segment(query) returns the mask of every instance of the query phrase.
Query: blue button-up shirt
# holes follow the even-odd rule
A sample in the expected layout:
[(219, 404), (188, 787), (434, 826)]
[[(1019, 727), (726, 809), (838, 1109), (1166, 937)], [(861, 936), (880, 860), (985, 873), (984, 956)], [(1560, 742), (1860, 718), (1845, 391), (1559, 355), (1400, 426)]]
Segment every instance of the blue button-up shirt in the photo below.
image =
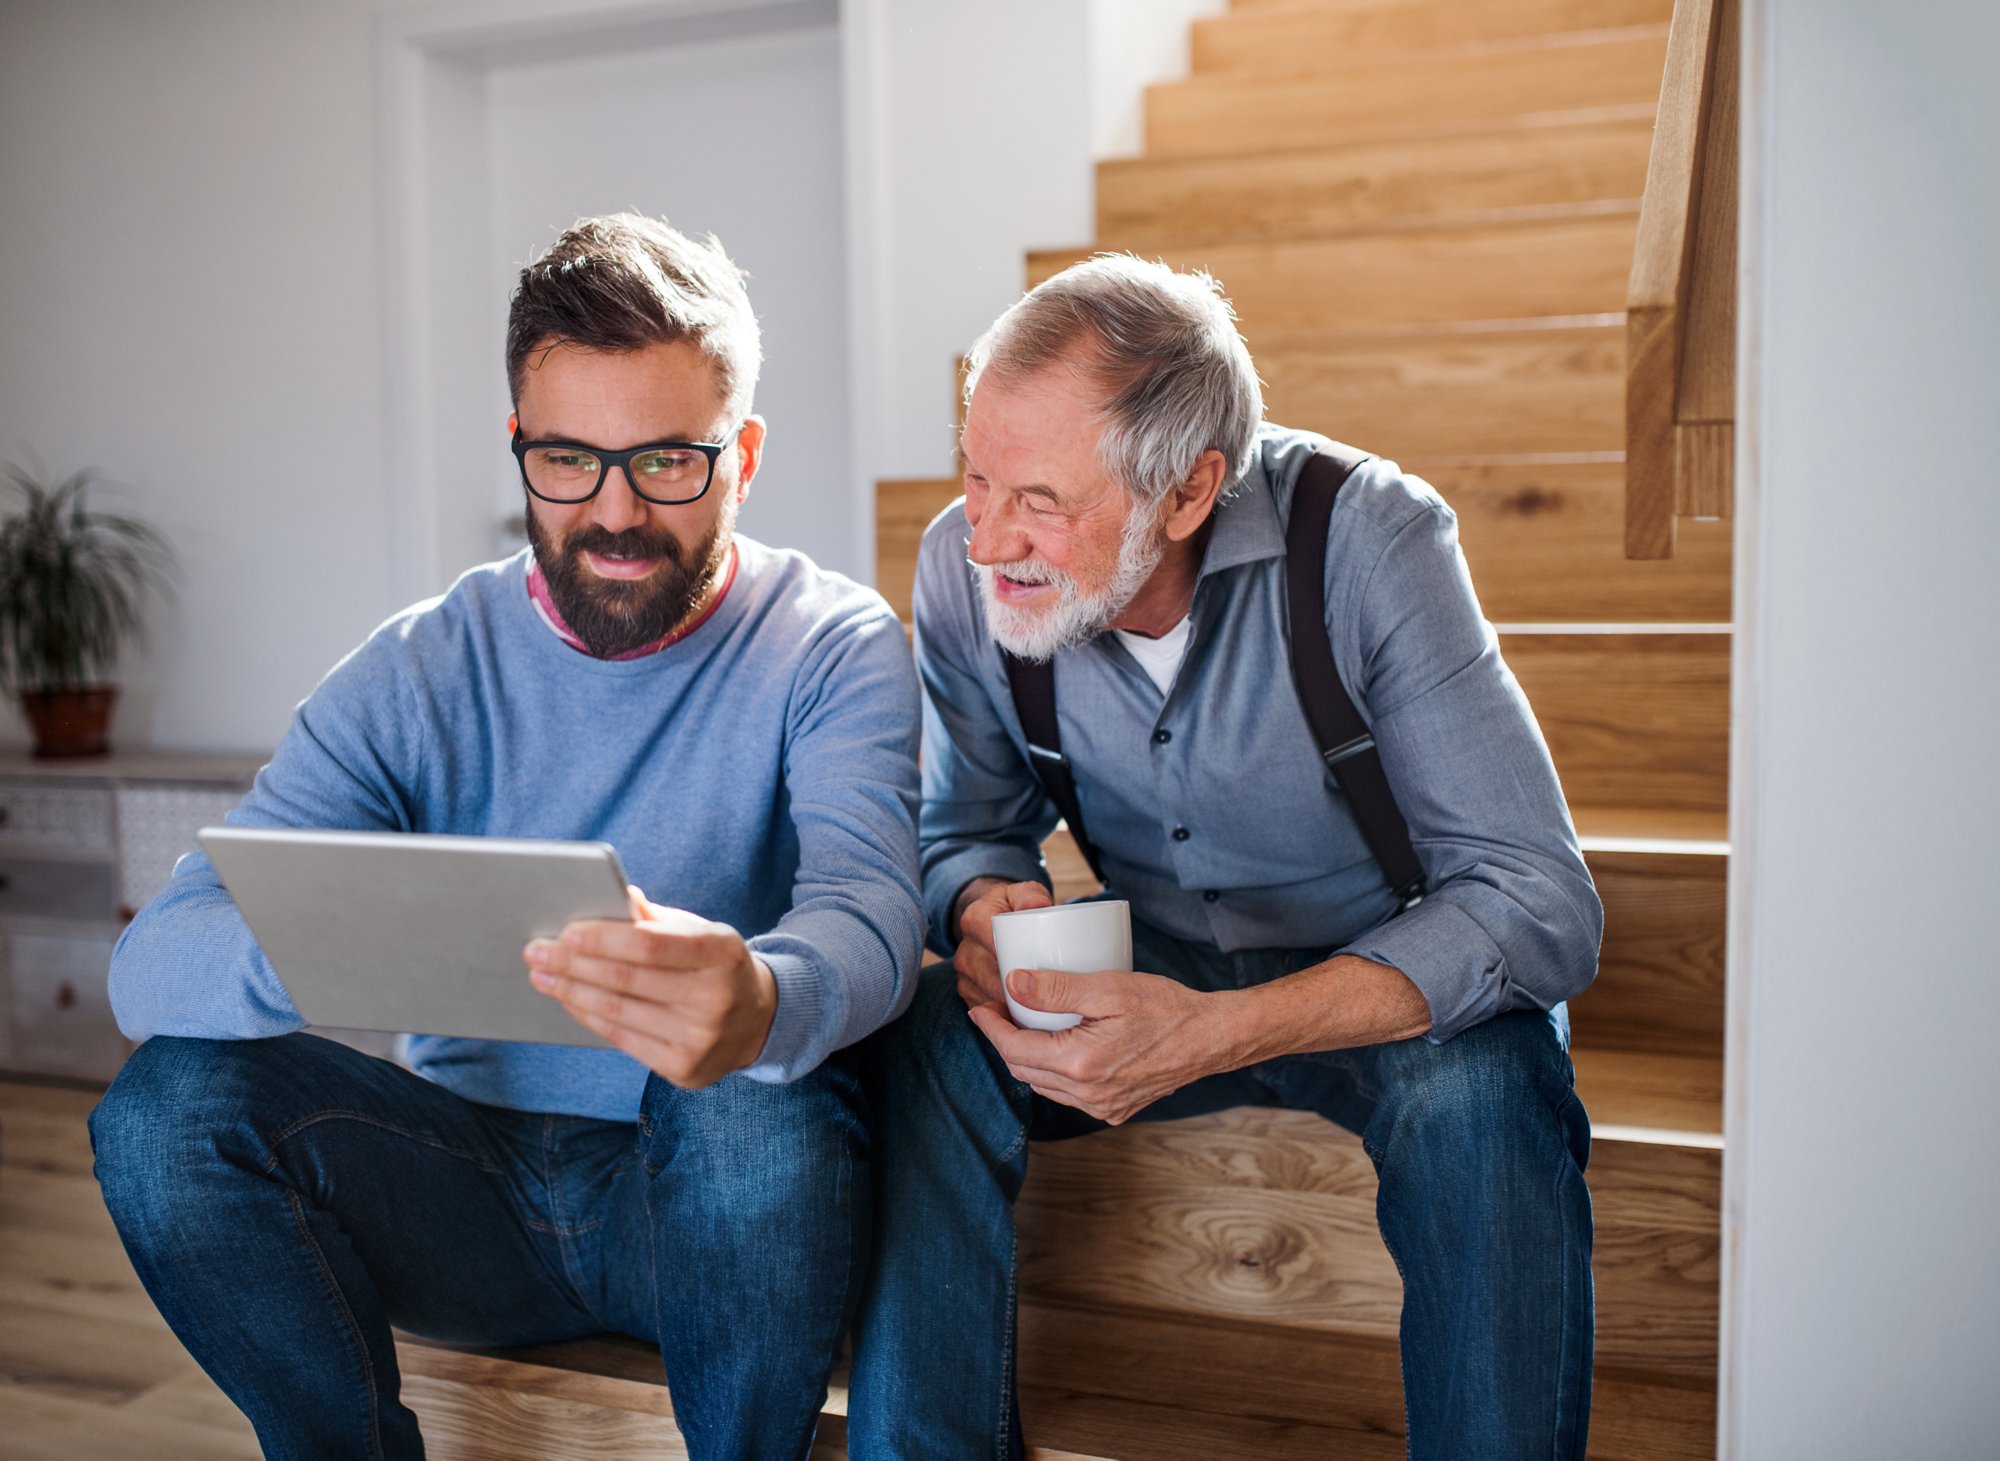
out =
[[(1436, 1041), (1512, 1008), (1548, 1008), (1586, 988), (1595, 972), (1603, 918), (1544, 739), (1477, 603), (1450, 509), (1430, 486), (1383, 459), (1365, 462), (1343, 486), (1330, 522), (1324, 562), (1326, 621), (1342, 683), (1371, 730), (1431, 890), (1422, 903), (1402, 915), (1310, 733), (1290, 672), (1284, 533), (1297, 475), (1324, 437), (1265, 426), (1251, 469), (1217, 508), (1191, 604), (1191, 641), (1165, 695), (1112, 633), (1056, 656), (1055, 687), (1063, 750), (1073, 765), (1082, 817), (1112, 889), (1153, 925), (1218, 948), (1339, 949), (1400, 969), (1428, 999)], [(1038, 849), (1059, 815), (1036, 775), (965, 553), (970, 531), (959, 501), (926, 529), (915, 582), (918, 666), (924, 683), (922, 869), (931, 938), (942, 953), (953, 899), (977, 875), (1048, 882)]]

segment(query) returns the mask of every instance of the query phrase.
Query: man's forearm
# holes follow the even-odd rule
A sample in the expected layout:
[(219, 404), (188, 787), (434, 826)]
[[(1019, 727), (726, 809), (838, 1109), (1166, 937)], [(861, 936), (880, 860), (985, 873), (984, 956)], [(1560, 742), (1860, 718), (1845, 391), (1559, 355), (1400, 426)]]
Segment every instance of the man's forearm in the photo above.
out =
[(1431, 1010), (1422, 992), (1400, 969), (1350, 955), (1341, 955), (1273, 981), (1213, 996), (1226, 1004), (1213, 1026), (1225, 1032), (1227, 1064), (1217, 1069), (1234, 1069), (1279, 1056), (1380, 1044), (1422, 1035), (1432, 1028)]

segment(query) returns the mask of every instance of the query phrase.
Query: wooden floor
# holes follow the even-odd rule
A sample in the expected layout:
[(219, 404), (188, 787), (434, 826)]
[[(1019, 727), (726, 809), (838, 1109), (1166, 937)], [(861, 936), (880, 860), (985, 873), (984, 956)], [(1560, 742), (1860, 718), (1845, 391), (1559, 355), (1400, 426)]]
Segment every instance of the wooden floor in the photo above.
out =
[(185, 1352), (155, 1310), (126, 1258), (94, 1182), (85, 1120), (97, 1097), (93, 1091), (0, 1080), (0, 1461), (165, 1461), (165, 1457), (218, 1461), (259, 1456), (250, 1426)]

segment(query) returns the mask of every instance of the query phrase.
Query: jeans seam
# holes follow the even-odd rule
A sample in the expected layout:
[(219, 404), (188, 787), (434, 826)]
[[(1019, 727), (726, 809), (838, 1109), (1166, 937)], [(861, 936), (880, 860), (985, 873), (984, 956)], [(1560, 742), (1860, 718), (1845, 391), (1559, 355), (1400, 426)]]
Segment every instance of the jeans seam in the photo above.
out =
[[(836, 1175), (837, 1187), (835, 1211), (845, 1211), (849, 1215), (844, 1231), (846, 1262), (838, 1328), (833, 1347), (837, 1354), (843, 1336), (852, 1326), (859, 1295), (865, 1280), (865, 1272), (858, 1260), (863, 1245), (856, 1242), (853, 1216), (854, 1188), (851, 1169), (848, 1163), (838, 1163)], [(817, 1437), (819, 1417), (815, 1413), (810, 1429), (812, 1436)], [(830, 1368), (822, 1371), (822, 1394), (830, 1377)], [(873, 1214), (871, 1210), (869, 1226), (872, 1234)]]
[(1566, 1317), (1559, 1351), (1556, 1382), (1554, 1426), (1556, 1461), (1574, 1461), (1581, 1452), (1582, 1437), (1572, 1432), (1567, 1447), (1562, 1446), (1562, 1418), (1575, 1404), (1567, 1395), (1574, 1358), (1571, 1352), (1578, 1341), (1573, 1326), (1566, 1322), (1572, 1301), (1571, 1276), (1575, 1231), (1561, 1193), (1565, 1176), (1564, 1165), (1575, 1166), (1574, 1159), (1563, 1137), (1562, 1115), (1571, 1105), (1580, 1104), (1572, 1088), (1557, 1108), (1557, 1157), (1553, 1171), (1556, 1209), (1562, 1216), (1560, 1268), (1560, 1312)]
[(592, 1231), (602, 1225), (602, 1215), (582, 1224), (571, 1224), (562, 1177), (563, 1164), (559, 1159), (557, 1135), (558, 1117), (546, 1113), (542, 1119), (542, 1179), (555, 1221), (546, 1231), (553, 1235), (564, 1278), (582, 1308), (589, 1312), (591, 1306), (583, 1300), (585, 1285), (582, 1262), (570, 1239)]
[(380, 1429), (380, 1395), (366, 1341), (352, 1310), (333, 1275), (305, 1217), (303, 1200), (296, 1190), (288, 1190), (287, 1197), (298, 1229), (312, 1255), (323, 1282), (345, 1321), (354, 1340), (361, 1365), (367, 1398), (372, 1456), (384, 1458)]
[(1019, 1154), (1029, 1142), (1029, 1132), (1023, 1127), (1013, 1144), (989, 1163), (990, 1170), (997, 1174)]
[[(1392, 1245), (1386, 1241), (1387, 1226), (1382, 1221), (1378, 1199), (1377, 1228), (1384, 1238), (1384, 1248), (1388, 1253), (1399, 1276), (1399, 1283), (1407, 1299), (1409, 1288), (1407, 1274), (1399, 1256)], [(1401, 1385), (1406, 1442), (1405, 1449), (1406, 1461), (1414, 1455), (1414, 1435), (1411, 1423), (1410, 1387), (1406, 1377)], [(1403, 1316), (1399, 1314), (1399, 1349), (1401, 1328), (1405, 1321)], [(1377, 1164), (1379, 1194), (1381, 1180), (1379, 1158)]]
[(995, 1446), (995, 1454), (999, 1461), (1009, 1461), (1011, 1453), (1009, 1445), (1014, 1408), (1017, 1337), (1018, 1275), (1018, 1234), (1010, 1225), (1010, 1234), (1003, 1336), (1003, 1356)]
[(467, 1161), (488, 1173), (504, 1175), (503, 1169), (471, 1151), (451, 1145), (361, 1112), (336, 1108), (318, 1112), (299, 1119), (279, 1132), (272, 1140), (272, 1154), (262, 1165), (262, 1174), (269, 1176), (281, 1162), (281, 1149), (290, 1139), (306, 1129), (329, 1120), (342, 1119), (359, 1122)]

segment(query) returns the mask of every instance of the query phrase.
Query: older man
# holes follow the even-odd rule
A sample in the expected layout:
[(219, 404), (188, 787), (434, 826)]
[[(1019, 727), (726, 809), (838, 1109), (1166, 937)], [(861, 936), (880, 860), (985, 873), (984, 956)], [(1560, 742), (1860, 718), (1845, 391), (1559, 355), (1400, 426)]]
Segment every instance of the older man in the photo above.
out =
[[(1593, 1346), (1586, 1116), (1573, 1091), (1563, 1004), (1593, 978), (1602, 917), (1545, 744), (1475, 599), (1449, 509), (1423, 482), (1308, 433), (1265, 425), (1254, 366), (1212, 281), (1129, 259), (1101, 258), (1056, 275), (1004, 314), (972, 352), (963, 443), (966, 495), (926, 531), (916, 581), (918, 663), (926, 690), (922, 871), (934, 945), (954, 962), (925, 974), (912, 1014), (870, 1047), (883, 1118), (881, 1227), (850, 1394), (854, 1454), (934, 1457), (1021, 1454), (1013, 1391), (1013, 1202), (1035, 1139), (1246, 1104), (1311, 1109), (1361, 1135), (1380, 1176), (1379, 1225), (1406, 1281), (1401, 1339), (1411, 1454), (1429, 1459), (1582, 1456)], [(1051, 901), (1038, 846), (1061, 810), (1133, 919), (1135, 969), (1078, 976), (1019, 970), (1009, 986), (1021, 1004), (1083, 1017), (1056, 1034), (1019, 1028), (1007, 1016), (993, 945), (994, 915)]]
[(689, 1455), (723, 1461), (805, 1455), (868, 1254), (867, 1120), (851, 1046), (906, 1002), (921, 946), (915, 846), (917, 687), (900, 626), (877, 594), (733, 531), (766, 437), (752, 406), (760, 338), (739, 274), (721, 250), (647, 218), (584, 219), (520, 274), (506, 354), (532, 550), (467, 572), (446, 594), (395, 616), (332, 671), (308, 699), (232, 823), (608, 840), (638, 884), (632, 922), (589, 922), (530, 945), (516, 971), (616, 1049), (416, 1037), (407, 1068), (310, 1036), (205, 856), (191, 855), (120, 941), (110, 975), (113, 1004), (137, 1048), (90, 1122), (105, 1200), (146, 1288), (188, 1349), (251, 1420), (269, 1457), (420, 1457), (424, 1442), (400, 1395), (392, 1325), (454, 1342), (510, 1346), (617, 1330), (659, 1342)]

